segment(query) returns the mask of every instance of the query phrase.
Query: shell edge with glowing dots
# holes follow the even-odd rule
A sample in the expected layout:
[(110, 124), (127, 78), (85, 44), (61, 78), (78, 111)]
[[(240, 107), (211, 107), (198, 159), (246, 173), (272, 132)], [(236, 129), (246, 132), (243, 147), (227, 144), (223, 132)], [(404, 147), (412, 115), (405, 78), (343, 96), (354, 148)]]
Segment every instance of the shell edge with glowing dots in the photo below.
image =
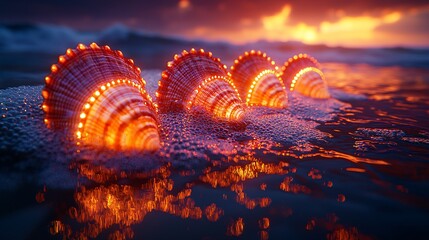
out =
[(207, 52), (202, 49), (198, 50), (192, 49), (189, 52), (185, 50), (179, 55), (174, 55), (174, 61), (168, 62), (166, 70), (162, 71), (161, 78), (158, 83), (158, 89), (156, 93), (157, 101), (160, 112), (189, 111), (195, 107), (202, 107), (215, 118), (228, 121), (241, 121), (244, 115), (245, 107), (234, 84), (228, 76), (227, 67), (221, 63), (219, 58), (213, 57), (211, 52)]
[(283, 108), (287, 107), (288, 101), (287, 92), (283, 83), (278, 76), (278, 68), (273, 60), (264, 53), (260, 51), (251, 50), (250, 52), (246, 52), (235, 60), (234, 64), (231, 68), (230, 75), (239, 92), (241, 97), (248, 106), (265, 106), (275, 108)]
[(150, 97), (145, 90), (145, 80), (140, 77), (140, 69), (134, 65), (133, 59), (124, 58), (121, 51), (114, 51), (108, 46), (99, 46), (93, 42), (89, 47), (79, 43), (76, 49), (67, 49), (66, 54), (59, 56), (58, 63), (52, 65), (50, 74), (45, 77), (45, 86), (42, 91), (43, 101), (42, 108), (45, 114), (44, 122), (51, 129), (63, 129), (72, 134), (79, 144), (81, 143), (95, 147), (117, 150), (143, 150), (152, 151), (160, 148), (159, 127), (157, 116), (157, 110)]
[(306, 54), (301, 54), (293, 56), (286, 61), (282, 67), (280, 76), (284, 83), (291, 92), (294, 91), (298, 92), (303, 95), (315, 98), (325, 99), (330, 98), (330, 94), (328, 90), (326, 81), (323, 73), (321, 69), (320, 65), (316, 59)]

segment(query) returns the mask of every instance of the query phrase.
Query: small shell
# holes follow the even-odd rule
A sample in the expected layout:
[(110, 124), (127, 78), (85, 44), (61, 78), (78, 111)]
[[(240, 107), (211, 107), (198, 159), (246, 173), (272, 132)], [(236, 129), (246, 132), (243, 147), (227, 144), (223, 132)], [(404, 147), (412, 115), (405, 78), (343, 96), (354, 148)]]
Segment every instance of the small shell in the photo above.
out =
[(190, 52), (183, 51), (181, 55), (174, 55), (174, 61), (168, 63), (167, 69), (162, 73), (162, 77), (158, 84), (159, 87), (156, 93), (159, 108), (161, 112), (190, 110), (194, 107), (202, 107), (215, 117), (224, 120), (240, 121), (244, 115), (244, 106), (233, 83), (230, 79), (226, 70), (226, 66), (221, 64), (220, 59), (212, 57), (212, 52), (206, 52), (202, 49), (198, 51), (192, 48)]
[(134, 149), (139, 150), (157, 150), (160, 146), (156, 110), (149, 95), (145, 92), (145, 82), (140, 76), (140, 69), (136, 67), (131, 59), (124, 58), (121, 52), (111, 50), (108, 46), (100, 47), (94, 43), (87, 47), (80, 43), (76, 49), (68, 49), (65, 55), (59, 57), (59, 63), (52, 65), (50, 74), (45, 79), (46, 84), (42, 92), (44, 99), (42, 107), (45, 113), (45, 123), (50, 127), (56, 129), (65, 129), (73, 133), (79, 142), (98, 147), (106, 147), (111, 149), (120, 150)]
[(304, 95), (309, 96), (315, 98), (328, 98), (330, 97), (324, 75), (317, 60), (310, 56), (306, 54), (299, 54), (290, 59), (286, 62), (282, 68), (281, 78), (282, 78), (285, 85), (289, 87), (290, 91), (296, 91)]
[(251, 50), (253, 51), (243, 53), (245, 54), (234, 61), (235, 63), (231, 68), (230, 74), (240, 94), (241, 98), (245, 101), (248, 106), (266, 106), (276, 108), (283, 108), (287, 106), (288, 99), (284, 84), (277, 75), (277, 68), (274, 61), (272, 61), (264, 52)]

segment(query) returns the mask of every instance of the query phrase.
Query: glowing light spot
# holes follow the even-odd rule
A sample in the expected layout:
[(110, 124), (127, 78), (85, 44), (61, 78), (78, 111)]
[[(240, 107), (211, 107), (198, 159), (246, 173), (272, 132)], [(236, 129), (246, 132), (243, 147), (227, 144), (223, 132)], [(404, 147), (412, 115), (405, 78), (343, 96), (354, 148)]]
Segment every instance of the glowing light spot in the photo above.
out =
[(93, 49), (97, 49), (100, 47), (95, 43), (94, 42), (90, 44), (90, 47)]
[(97, 90), (94, 94), (97, 96), (101, 95), (100, 94), (99, 90), (98, 92)]
[(58, 71), (58, 68), (56, 64), (53, 64), (51, 67), (51, 71), (54, 73)]
[(45, 79), (45, 83), (48, 84), (51, 82), (51, 78), (48, 76), (46, 76)]
[(191, 5), (190, 1), (188, 0), (179, 0), (179, 1), (178, 5), (179, 9), (184, 10), (188, 9)]
[(80, 116), (81, 119), (85, 119), (86, 118), (86, 114), (85, 113), (81, 113)]
[(260, 229), (268, 229), (270, 225), (270, 223), (269, 218), (265, 218), (267, 217), (260, 219), (258, 222)]
[(48, 91), (44, 90), (42, 92), (42, 96), (46, 99), (47, 99), (49, 94), (48, 95)]
[(386, 23), (390, 23), (388, 24), (394, 23), (398, 21), (402, 18), (402, 14), (399, 12), (393, 12), (389, 14), (388, 14), (383, 17), (383, 22)]
[(83, 44), (82, 43), (78, 44), (78, 49), (83, 50), (87, 49), (85, 48), (87, 47)]
[(66, 60), (67, 59), (63, 56), (59, 56), (59, 61), (60, 63), (64, 63)]
[(66, 53), (68, 56), (72, 56), (73, 54), (73, 50), (72, 49), (68, 49), (67, 48)]

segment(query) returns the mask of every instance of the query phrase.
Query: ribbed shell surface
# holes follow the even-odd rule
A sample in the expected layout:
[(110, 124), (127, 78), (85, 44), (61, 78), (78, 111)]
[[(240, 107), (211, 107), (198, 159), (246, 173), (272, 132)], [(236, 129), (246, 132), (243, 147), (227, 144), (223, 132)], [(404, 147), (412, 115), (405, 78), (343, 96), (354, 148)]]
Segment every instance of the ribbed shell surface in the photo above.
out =
[[(244, 112), (244, 107), (236, 89), (229, 77), (226, 70), (226, 66), (223, 65), (218, 58), (212, 57), (212, 53), (199, 50), (191, 49), (191, 52), (183, 51), (181, 55), (175, 55), (173, 61), (168, 63), (167, 69), (162, 72), (162, 77), (159, 83), (159, 87), (156, 93), (159, 110), (162, 112), (183, 111), (190, 110), (192, 107), (199, 106), (204, 108), (213, 115), (224, 120), (240, 120)], [(235, 109), (235, 113), (230, 112), (228, 109)], [(210, 98), (205, 97), (210, 95)]]
[(122, 150), (128, 149), (151, 150), (159, 149), (160, 144), (156, 114), (156, 109), (149, 96), (144, 89), (145, 82), (140, 76), (140, 69), (134, 65), (132, 60), (124, 58), (121, 52), (111, 50), (108, 46), (100, 47), (94, 43), (87, 47), (80, 43), (76, 49), (68, 49), (65, 55), (59, 57), (59, 62), (51, 66), (51, 74), (45, 78), (45, 87), (42, 92), (44, 99), (42, 107), (45, 113), (45, 123), (50, 127), (56, 129), (65, 129), (69, 131), (80, 141), (94, 146)]
[(71, 127), (73, 124), (74, 113), (79, 112), (82, 108), (84, 103), (82, 99), (86, 99), (96, 91), (100, 85), (104, 84), (113, 80), (122, 79), (130, 80), (144, 87), (144, 83), (140, 76), (140, 70), (133, 64), (132, 60), (125, 59), (119, 51), (114, 51), (107, 47), (99, 47), (93, 44), (89, 48), (80, 44), (77, 49), (68, 49), (66, 55), (60, 56), (57, 64), (52, 65), (50, 74), (45, 79), (46, 84), (42, 94), (44, 98), (44, 105), (49, 107), (48, 111), (45, 111), (46, 118), (49, 122), (49, 126), (55, 128), (62, 128)]
[(245, 101), (248, 106), (265, 106), (277, 108), (283, 108), (287, 106), (287, 93), (282, 81), (277, 76), (277, 69), (274, 61), (264, 53), (260, 51), (252, 51), (245, 53), (233, 62), (235, 63), (231, 68), (230, 75), (240, 94), (240, 97)]
[(304, 95), (309, 96), (315, 98), (329, 98), (330, 96), (324, 76), (320, 66), (316, 59), (306, 54), (300, 54), (288, 59), (282, 67), (281, 76), (280, 76), (284, 83), (287, 88), (291, 91), (296, 91)]

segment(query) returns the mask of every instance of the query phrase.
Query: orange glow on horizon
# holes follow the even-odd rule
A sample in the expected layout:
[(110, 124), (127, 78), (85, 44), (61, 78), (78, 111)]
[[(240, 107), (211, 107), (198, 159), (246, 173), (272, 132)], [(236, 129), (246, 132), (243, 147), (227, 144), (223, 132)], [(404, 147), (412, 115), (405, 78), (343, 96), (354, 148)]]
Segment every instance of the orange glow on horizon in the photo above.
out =
[(265, 32), (267, 40), (276, 40), (280, 41), (297, 40), (306, 43), (324, 43), (330, 45), (340, 45), (344, 44), (351, 45), (357, 45), (376, 40), (377, 36), (376, 28), (380, 26), (397, 22), (402, 18), (401, 12), (397, 11), (393, 12), (377, 17), (369, 16), (365, 15), (353, 17), (349, 16), (342, 16), (336, 22), (324, 21), (317, 25), (312, 26), (304, 22), (300, 22), (296, 24), (291, 24), (289, 20), (293, 8), (289, 5), (285, 5), (281, 11), (274, 15), (260, 18)]
[(385, 10), (378, 14), (369, 12), (364, 12), (352, 15), (343, 10), (338, 10), (335, 17), (323, 20), (318, 23), (310, 23), (304, 20), (294, 21), (293, 18), (294, 9), (292, 5), (286, 4), (275, 13), (271, 15), (267, 15), (252, 19), (244, 18), (236, 22), (237, 28), (233, 30), (225, 30), (209, 27), (211, 26), (201, 25), (191, 29), (187, 33), (188, 37), (196, 37), (208, 40), (222, 40), (237, 44), (253, 42), (260, 40), (275, 41), (297, 41), (309, 44), (324, 44), (330, 46), (361, 47), (390, 46), (428, 46), (426, 33), (414, 34), (415, 35), (397, 33), (391, 29), (399, 28), (400, 23), (414, 21), (418, 14), (425, 14), (429, 13), (429, 8), (422, 8), (418, 10)]

